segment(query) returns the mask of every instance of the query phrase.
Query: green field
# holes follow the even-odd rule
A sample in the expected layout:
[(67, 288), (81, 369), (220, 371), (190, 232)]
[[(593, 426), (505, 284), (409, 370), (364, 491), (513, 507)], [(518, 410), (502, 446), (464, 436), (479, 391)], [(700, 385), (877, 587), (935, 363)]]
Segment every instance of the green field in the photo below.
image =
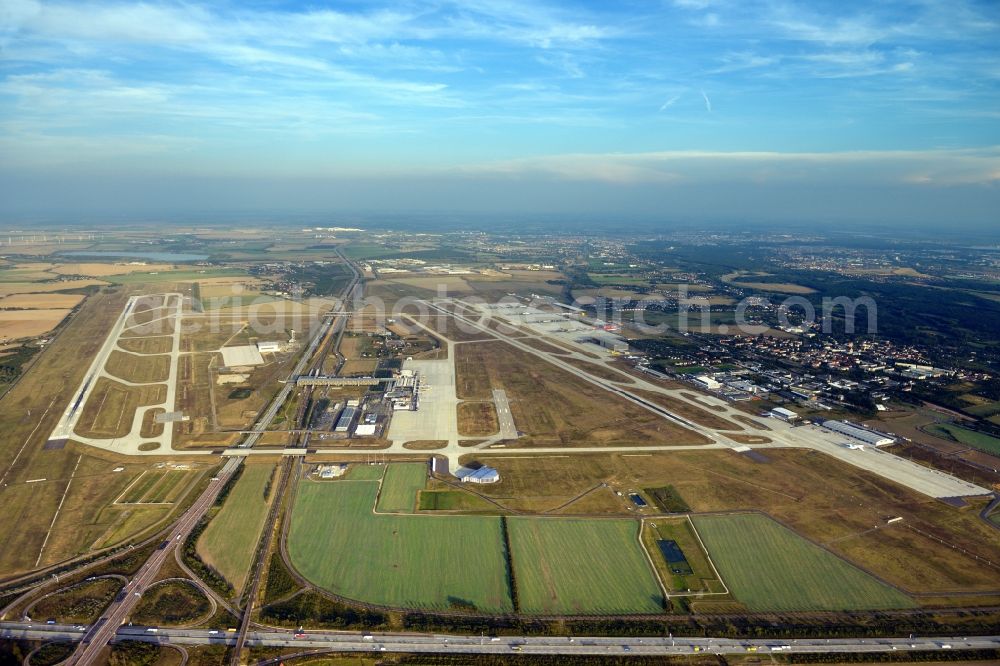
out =
[(374, 464), (368, 465), (366, 464), (356, 463), (349, 466), (346, 476), (347, 479), (354, 480), (380, 480), (385, 472), (386, 466), (381, 464)]
[(395, 463), (388, 465), (383, 478), (377, 504), (376, 511), (380, 513), (414, 513), (417, 492), (423, 489), (426, 483), (427, 475), (427, 465), (423, 463)]
[(145, 471), (134, 481), (120, 497), (118, 503), (140, 503), (147, 494), (164, 476), (164, 472)]
[(330, 482), (301, 481), (297, 492), (288, 539), (289, 556), (296, 569), (310, 581), (334, 593), (349, 598), (393, 607), (438, 609), (473, 608), (490, 613), (506, 613), (512, 610), (505, 570), (500, 519), (487, 517), (377, 515), (372, 512), (379, 483), (372, 481), (353, 481), (344, 479)]
[(180, 270), (153, 272), (149, 273), (137, 272), (106, 276), (99, 278), (109, 282), (126, 285), (144, 283), (186, 281), (219, 277), (241, 277), (249, 275), (244, 270), (227, 268), (211, 268), (200, 270)]
[(478, 496), (471, 493), (459, 490), (425, 490), (419, 493), (419, 511), (456, 511), (497, 513), (499, 508)]
[(914, 607), (913, 601), (901, 592), (884, 584), (843, 560), (802, 538), (766, 516), (754, 514), (719, 516), (699, 516), (694, 518), (695, 525), (724, 581), (735, 597), (753, 611), (870, 610)]
[(931, 433), (993, 454), (1000, 455), (1000, 440), (985, 433), (977, 432), (963, 427), (948, 423), (940, 423), (925, 427)]
[(525, 613), (567, 614), (582, 613), (655, 613), (663, 610), (662, 592), (638, 541), (638, 523), (632, 520), (558, 519), (523, 517), (510, 517), (508, 521), (514, 569), (520, 608)]
[(246, 463), (242, 474), (233, 487), (218, 514), (214, 516), (199, 539), (197, 546), (198, 553), (206, 563), (213, 567), (229, 581), (237, 592), (241, 589), (250, 568), (262, 528), (266, 518), (268, 504), (264, 496), (264, 491), (274, 472), (274, 466), (269, 464), (254, 464)]

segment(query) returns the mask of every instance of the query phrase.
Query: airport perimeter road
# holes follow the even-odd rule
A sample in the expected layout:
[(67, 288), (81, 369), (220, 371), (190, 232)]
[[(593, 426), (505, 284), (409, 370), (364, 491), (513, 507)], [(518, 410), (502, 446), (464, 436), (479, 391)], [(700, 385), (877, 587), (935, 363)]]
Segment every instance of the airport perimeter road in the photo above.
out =
[[(773, 653), (877, 653), (914, 650), (941, 652), (978, 649), (1000, 649), (1000, 636), (938, 637), (930, 638), (802, 639), (749, 639), (666, 637), (525, 637), (433, 634), (304, 632), (299, 639), (290, 631), (258, 631), (248, 633), (245, 645), (313, 649), (336, 652), (455, 653), (597, 655), (619, 654), (666, 655), (704, 653), (720, 654)], [(235, 644), (236, 638), (232, 632), (197, 629), (172, 629), (122, 626), (117, 633), (116, 640), (134, 640), (168, 645)], [(0, 638), (42, 640), (78, 641), (85, 632), (69, 625), (34, 625), (26, 623), (0, 623)]]

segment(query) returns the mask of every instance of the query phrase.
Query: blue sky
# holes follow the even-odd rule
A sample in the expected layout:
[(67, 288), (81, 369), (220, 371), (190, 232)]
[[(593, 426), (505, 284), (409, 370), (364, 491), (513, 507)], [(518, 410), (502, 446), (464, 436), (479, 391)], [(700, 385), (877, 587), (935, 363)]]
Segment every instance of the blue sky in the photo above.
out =
[(475, 0), (455, 3), (119, 2), (4, 0), (0, 5), (0, 190), (8, 217), (72, 210), (221, 210), (261, 207), (278, 210), (393, 209), (548, 212), (601, 211), (682, 217), (803, 218), (813, 191), (817, 220), (905, 220), (951, 210), (971, 222), (988, 222), (1000, 203), (1000, 4), (993, 2), (791, 2), (783, 0), (676, 0), (672, 2), (562, 3)]

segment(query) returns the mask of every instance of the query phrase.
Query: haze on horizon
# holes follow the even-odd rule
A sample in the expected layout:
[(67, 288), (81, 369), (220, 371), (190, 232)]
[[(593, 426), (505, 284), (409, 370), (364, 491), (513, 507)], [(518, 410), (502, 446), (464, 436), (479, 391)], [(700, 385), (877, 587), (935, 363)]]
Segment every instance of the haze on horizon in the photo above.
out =
[(409, 3), (149, 2), (4, 0), (0, 12), (0, 215), (3, 222), (105, 216), (165, 216), (204, 212), (458, 211), (471, 213), (608, 214), (675, 220), (727, 219), (910, 224), (996, 228), (1000, 197), (1000, 4), (974, 1), (794, 2), (783, 0), (689, 0), (631, 4), (495, 1)]

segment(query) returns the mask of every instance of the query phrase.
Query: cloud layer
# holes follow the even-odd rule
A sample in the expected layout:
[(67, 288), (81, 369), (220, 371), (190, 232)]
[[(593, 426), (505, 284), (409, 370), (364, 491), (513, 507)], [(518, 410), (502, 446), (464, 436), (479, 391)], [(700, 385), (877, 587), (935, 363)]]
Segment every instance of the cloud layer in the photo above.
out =
[[(71, 1), (6, 0), (0, 8), (0, 177), (17, 198), (11, 173), (73, 192), (82, 171), (170, 179), (185, 174), (265, 182), (299, 178), (448, 180), (456, 185), (538, 178), (556, 183), (595, 182), (609, 187), (750, 184), (793, 188), (800, 182), (859, 187), (996, 188), (1000, 129), (1000, 9), (995, 2), (898, 0), (875, 4), (778, 0), (684, 0), (623, 6), (499, 0), (373, 3), (336, 9), (277, 2)], [(30, 210), (24, 198), (11, 204), (19, 211)]]

